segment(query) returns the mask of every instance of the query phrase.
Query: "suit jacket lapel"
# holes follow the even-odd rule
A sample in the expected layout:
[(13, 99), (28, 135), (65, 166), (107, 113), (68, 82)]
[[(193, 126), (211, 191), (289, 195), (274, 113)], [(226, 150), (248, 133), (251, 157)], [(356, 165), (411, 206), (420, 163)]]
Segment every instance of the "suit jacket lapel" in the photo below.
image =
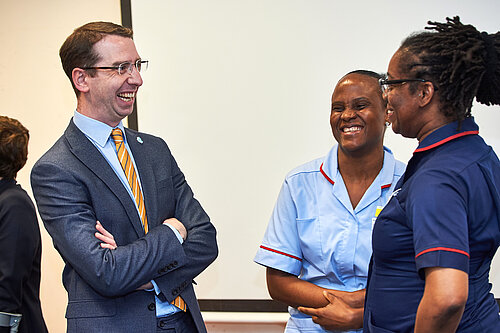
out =
[(69, 145), (70, 151), (90, 170), (103, 182), (107, 185), (110, 190), (120, 201), (129, 218), (131, 223), (139, 237), (143, 236), (144, 232), (141, 221), (132, 199), (116, 174), (106, 160), (99, 151), (89, 140), (76, 126), (71, 119), (71, 121), (65, 132), (65, 136)]
[(157, 206), (157, 197), (155, 179), (154, 173), (152, 167), (153, 163), (150, 162), (152, 156), (147, 156), (149, 155), (145, 152), (150, 150), (146, 148), (149, 143), (138, 136), (138, 134), (125, 128), (125, 132), (128, 144), (132, 152), (133, 157), (138, 170), (137, 170), (141, 183), (148, 221), (150, 229), (163, 222), (158, 220), (156, 212), (158, 212)]

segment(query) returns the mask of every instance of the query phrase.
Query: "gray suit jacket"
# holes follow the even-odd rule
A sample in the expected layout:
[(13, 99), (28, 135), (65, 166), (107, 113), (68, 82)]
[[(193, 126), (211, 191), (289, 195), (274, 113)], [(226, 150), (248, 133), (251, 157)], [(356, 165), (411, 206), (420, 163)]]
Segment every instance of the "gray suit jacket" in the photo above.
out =
[[(136, 163), (142, 186), (149, 226), (149, 232), (145, 236), (137, 210), (129, 194), (103, 156), (71, 121), (64, 134), (34, 166), (31, 175), (31, 184), (41, 218), (65, 264), (63, 275), (63, 284), (68, 293), (68, 303), (66, 315), (69, 332), (156, 332), (155, 302), (153, 293), (135, 289), (153, 279), (162, 291), (161, 298), (171, 301), (180, 294), (186, 302), (199, 332), (206, 332), (192, 284), (194, 278), (204, 270), (217, 256), (216, 232), (207, 215), (193, 195), (165, 142), (160, 138), (126, 129), (125, 133)], [(100, 221), (105, 228), (114, 235), (118, 248), (111, 250), (101, 248), (99, 240), (94, 236), (96, 220)], [(169, 217), (175, 217), (184, 224), (188, 232), (187, 240), (181, 245), (172, 230), (161, 223)]]

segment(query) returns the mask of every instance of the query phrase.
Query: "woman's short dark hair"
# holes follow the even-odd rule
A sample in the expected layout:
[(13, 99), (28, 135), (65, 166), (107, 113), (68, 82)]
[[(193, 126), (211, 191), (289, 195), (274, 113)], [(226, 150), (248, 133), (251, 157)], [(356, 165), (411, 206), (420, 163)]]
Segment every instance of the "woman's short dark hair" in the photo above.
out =
[(474, 97), (479, 102), (487, 105), (500, 104), (500, 67), (498, 61), (500, 57), (500, 33), (490, 34), (478, 31), (473, 25), (463, 25), (457, 15), (453, 18), (446, 18), (446, 23), (433, 22), (429, 21), (428, 31), (412, 34), (403, 41), (399, 50), (401, 54), (400, 71), (407, 73), (414, 78), (421, 78), (430, 80), (438, 89), (442, 111), (446, 116), (454, 120), (461, 120), (471, 115), (471, 110)]
[(15, 178), (18, 172), (25, 164), (27, 160), (29, 135), (29, 131), (17, 120), (4, 116), (0, 116), (0, 177), (7, 178)]

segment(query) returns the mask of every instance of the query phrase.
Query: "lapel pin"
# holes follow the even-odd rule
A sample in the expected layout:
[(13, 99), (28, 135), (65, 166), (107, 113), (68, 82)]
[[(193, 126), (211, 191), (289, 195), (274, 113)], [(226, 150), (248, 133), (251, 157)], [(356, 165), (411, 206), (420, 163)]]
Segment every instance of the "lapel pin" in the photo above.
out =
[(143, 142), (142, 138), (138, 136), (137, 138), (137, 142), (141, 144), (143, 143)]

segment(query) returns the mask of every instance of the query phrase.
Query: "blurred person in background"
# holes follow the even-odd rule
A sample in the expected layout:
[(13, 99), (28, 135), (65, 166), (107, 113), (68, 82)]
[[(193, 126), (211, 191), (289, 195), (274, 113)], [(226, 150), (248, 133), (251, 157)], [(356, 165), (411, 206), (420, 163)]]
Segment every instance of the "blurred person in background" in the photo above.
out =
[(29, 135), (28, 130), (17, 120), (0, 115), (0, 332), (43, 333), (48, 331), (43, 318), (39, 297), (40, 282), (41, 238), (35, 208), (31, 199), (16, 181), (17, 172), (24, 166), (27, 160)]

